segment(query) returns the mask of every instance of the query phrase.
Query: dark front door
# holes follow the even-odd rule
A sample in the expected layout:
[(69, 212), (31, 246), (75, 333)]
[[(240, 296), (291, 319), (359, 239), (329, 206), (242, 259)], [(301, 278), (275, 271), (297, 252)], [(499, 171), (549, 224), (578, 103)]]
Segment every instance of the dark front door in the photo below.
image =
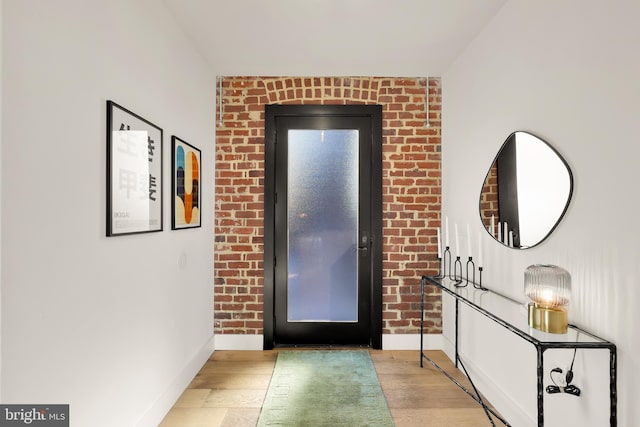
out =
[(296, 106), (268, 105), (265, 116), (265, 302), (264, 323), (265, 348), (281, 345), (311, 344), (316, 345), (365, 345), (381, 348), (381, 106), (330, 106), (310, 105)]

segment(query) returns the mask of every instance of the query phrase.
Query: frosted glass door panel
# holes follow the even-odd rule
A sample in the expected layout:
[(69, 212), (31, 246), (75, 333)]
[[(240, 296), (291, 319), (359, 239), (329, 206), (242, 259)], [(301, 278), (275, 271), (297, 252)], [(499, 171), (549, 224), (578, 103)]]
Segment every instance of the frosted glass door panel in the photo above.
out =
[(358, 322), (358, 316), (358, 244), (358, 130), (290, 130), (288, 132), (288, 215), (288, 257), (287, 316), (289, 322)]

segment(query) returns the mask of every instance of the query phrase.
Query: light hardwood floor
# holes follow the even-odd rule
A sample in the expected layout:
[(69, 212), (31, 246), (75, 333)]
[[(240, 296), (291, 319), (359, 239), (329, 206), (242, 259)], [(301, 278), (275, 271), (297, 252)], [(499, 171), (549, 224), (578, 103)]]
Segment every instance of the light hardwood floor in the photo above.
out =
[[(203, 367), (161, 423), (160, 427), (232, 427), (255, 426), (276, 360), (277, 350), (269, 351), (216, 351)], [(419, 351), (369, 350), (396, 427), (473, 427), (490, 425), (481, 407), (448, 379), (425, 361), (423, 369), (419, 365)], [(466, 385), (464, 376), (441, 351), (429, 351), (428, 356)]]

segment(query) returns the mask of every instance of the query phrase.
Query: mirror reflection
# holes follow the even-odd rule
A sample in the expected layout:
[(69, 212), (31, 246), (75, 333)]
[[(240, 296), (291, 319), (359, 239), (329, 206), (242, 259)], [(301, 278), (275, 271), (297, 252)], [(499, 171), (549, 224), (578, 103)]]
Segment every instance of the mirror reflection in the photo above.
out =
[(519, 249), (526, 249), (537, 245), (549, 236), (561, 219), (569, 205), (573, 186), (572, 174), (565, 160), (548, 143), (528, 132), (518, 131), (512, 133), (502, 145), (487, 174), (480, 195), (480, 216), (486, 230), (499, 242), (507, 246)]

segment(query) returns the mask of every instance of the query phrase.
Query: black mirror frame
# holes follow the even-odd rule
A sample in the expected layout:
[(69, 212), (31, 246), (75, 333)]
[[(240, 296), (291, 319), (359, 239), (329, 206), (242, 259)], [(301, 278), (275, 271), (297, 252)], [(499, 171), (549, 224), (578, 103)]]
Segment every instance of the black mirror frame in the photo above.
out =
[[(574, 183), (573, 174), (569, 165), (563, 156), (550, 144), (545, 140), (541, 138), (537, 135), (529, 131), (517, 130), (508, 135), (495, 156), (483, 181), (481, 186), (479, 202), (479, 216), (484, 229), (495, 241), (506, 247), (521, 250), (530, 249), (539, 245), (543, 242), (550, 236), (560, 223), (564, 217), (570, 205), (573, 193)], [(515, 137), (517, 133), (524, 133), (533, 137), (546, 145), (555, 154), (565, 167), (568, 173), (569, 183), (569, 190), (566, 202), (564, 207), (558, 218), (545, 236), (536, 243), (532, 245), (523, 247), (519, 246), (508, 246), (499, 240), (488, 231), (489, 226), (485, 224), (482, 207), (484, 190), (492, 170), (497, 163), (499, 158), (505, 147)]]

